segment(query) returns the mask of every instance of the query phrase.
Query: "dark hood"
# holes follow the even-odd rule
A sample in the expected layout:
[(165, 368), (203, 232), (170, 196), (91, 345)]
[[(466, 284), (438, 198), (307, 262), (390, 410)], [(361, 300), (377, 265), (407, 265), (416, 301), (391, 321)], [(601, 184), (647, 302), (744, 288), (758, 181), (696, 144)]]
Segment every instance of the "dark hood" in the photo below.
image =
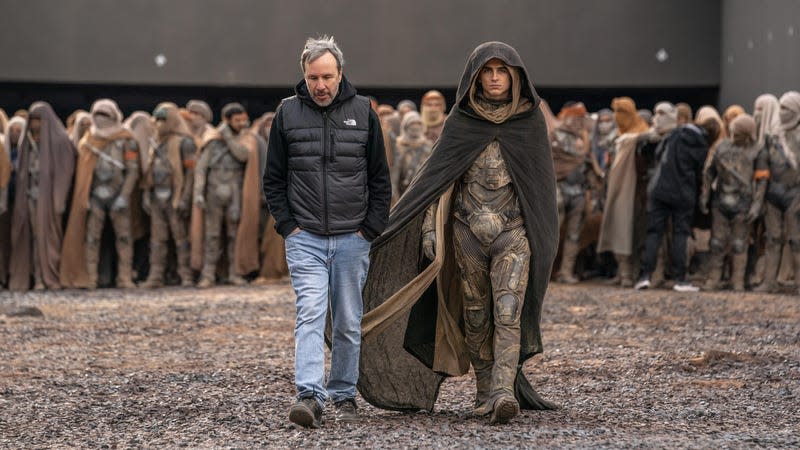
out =
[(693, 147), (705, 147), (708, 145), (705, 131), (697, 125), (692, 124), (688, 124), (678, 129), (680, 139), (685, 145)]
[(539, 107), (540, 99), (531, 83), (529, 74), (517, 51), (513, 47), (501, 42), (493, 41), (482, 44), (475, 49), (467, 60), (457, 91), (456, 104), (463, 109), (468, 110), (469, 90), (478, 74), (479, 70), (490, 60), (494, 58), (500, 59), (507, 65), (515, 67), (519, 70), (521, 81), (521, 95), (531, 101), (535, 110)]
[(335, 108), (343, 102), (356, 96), (357, 92), (354, 86), (350, 84), (345, 75), (342, 75), (342, 79), (339, 86), (339, 91), (331, 104), (325, 108), (321, 107), (315, 103), (308, 90), (305, 80), (301, 80), (295, 87), (295, 93), (299, 99), (310, 106), (320, 110)]

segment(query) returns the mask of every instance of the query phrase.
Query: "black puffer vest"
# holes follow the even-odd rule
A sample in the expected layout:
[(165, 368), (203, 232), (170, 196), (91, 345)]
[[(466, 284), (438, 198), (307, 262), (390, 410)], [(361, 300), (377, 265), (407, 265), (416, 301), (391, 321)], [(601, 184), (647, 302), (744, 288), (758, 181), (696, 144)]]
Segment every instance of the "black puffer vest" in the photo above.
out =
[(353, 95), (324, 109), (296, 96), (285, 99), (280, 107), (288, 149), (288, 168), (287, 191), (288, 201), (294, 218), (302, 229), (314, 233), (328, 235), (358, 231), (367, 213), (368, 198), (367, 145), (369, 137), (369, 119), (370, 103), (366, 97)]

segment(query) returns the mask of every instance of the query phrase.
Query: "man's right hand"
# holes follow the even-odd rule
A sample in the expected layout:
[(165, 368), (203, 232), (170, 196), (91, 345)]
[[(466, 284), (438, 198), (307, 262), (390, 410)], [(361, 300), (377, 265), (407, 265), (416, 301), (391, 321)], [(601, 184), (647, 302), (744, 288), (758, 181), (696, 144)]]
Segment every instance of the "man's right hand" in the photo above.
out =
[(205, 202), (204, 196), (200, 195), (196, 195), (194, 199), (194, 205), (198, 207), (199, 209), (204, 210), (206, 205)]
[(427, 258), (432, 261), (435, 259), (436, 236), (435, 231), (429, 231), (423, 234), (422, 244), (424, 253)]

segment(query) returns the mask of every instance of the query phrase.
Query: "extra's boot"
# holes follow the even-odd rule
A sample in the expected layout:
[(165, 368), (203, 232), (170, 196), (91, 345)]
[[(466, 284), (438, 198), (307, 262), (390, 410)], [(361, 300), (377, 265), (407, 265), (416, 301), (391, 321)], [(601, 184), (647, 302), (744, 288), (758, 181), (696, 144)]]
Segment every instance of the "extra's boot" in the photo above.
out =
[(489, 414), (492, 410), (492, 405), (490, 402), (492, 369), (493, 365), (493, 361), (486, 361), (478, 360), (473, 358), (473, 367), (476, 378), (476, 396), (474, 408), (474, 415), (483, 416)]
[(153, 289), (161, 287), (164, 285), (164, 277), (166, 254), (166, 243), (162, 242), (151, 242), (150, 249), (150, 268), (148, 277), (141, 287), (149, 289)]
[(618, 273), (620, 281), (620, 286), (626, 288), (633, 287), (634, 283), (633, 276), (633, 268), (631, 260), (631, 256), (627, 255), (620, 255), (616, 255), (618, 264)]
[(214, 237), (206, 236), (205, 241), (206, 249), (205, 247), (204, 264), (203, 269), (201, 274), (201, 278), (197, 286), (199, 288), (207, 288), (211, 287), (215, 284), (216, 266), (221, 253), (220, 248), (220, 237)]
[(133, 250), (131, 241), (129, 237), (121, 236), (123, 237), (117, 236), (118, 270), (116, 284), (117, 288), (124, 289), (131, 289), (136, 287), (136, 286), (132, 279), (132, 270)]
[(181, 280), (181, 287), (190, 287), (194, 285), (193, 278), (193, 274), (190, 265), (190, 246), (189, 241), (186, 239), (180, 242), (176, 242), (177, 259), (178, 267), (178, 274)]
[(745, 291), (745, 276), (748, 256), (746, 252), (734, 253), (732, 259), (731, 279), (734, 291)]
[(703, 287), (703, 290), (712, 291), (719, 289), (719, 283), (722, 276), (722, 270), (723, 258), (719, 254), (712, 253), (709, 263), (710, 268), (707, 275), (706, 281)]
[(576, 259), (580, 250), (578, 242), (569, 239), (565, 239), (563, 247), (561, 266), (558, 281), (567, 284), (575, 284), (580, 281), (573, 274)]
[(781, 254), (781, 246), (767, 246), (764, 256), (764, 278), (760, 286), (754, 289), (754, 292), (760, 292), (764, 293), (775, 292), (779, 289), (776, 282)]

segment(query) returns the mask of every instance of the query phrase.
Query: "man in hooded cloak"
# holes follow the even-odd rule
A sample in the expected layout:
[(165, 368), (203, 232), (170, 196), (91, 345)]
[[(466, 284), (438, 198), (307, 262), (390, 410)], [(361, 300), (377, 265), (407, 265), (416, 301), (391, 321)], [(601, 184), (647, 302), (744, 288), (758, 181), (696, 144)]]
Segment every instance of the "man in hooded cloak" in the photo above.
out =
[(558, 237), (555, 180), (546, 124), (528, 73), (517, 51), (505, 43), (489, 42), (478, 46), (469, 57), (457, 93), (457, 102), (429, 159), (392, 211), (389, 226), (372, 246), (370, 271), (364, 293), (365, 308), (361, 365), (358, 387), (363, 397), (377, 407), (400, 410), (432, 409), (444, 377), (464, 375), (473, 364), (477, 379), (476, 413), (491, 414), (492, 422), (506, 423), (522, 409), (547, 409), (555, 407), (538, 397), (521, 371), (524, 362), (542, 350), (540, 327), (541, 307), (556, 251)]
[(122, 114), (115, 102), (109, 99), (100, 99), (93, 104), (91, 110), (92, 125), (80, 141), (78, 149), (78, 160), (71, 209), (62, 250), (62, 263), (60, 273), (61, 284), (65, 287), (93, 289), (97, 287), (102, 234), (107, 214), (114, 229), (118, 259), (117, 287), (124, 288), (136, 287), (132, 280), (133, 242), (131, 234), (131, 198), (140, 174), (139, 163), (140, 158), (138, 144), (131, 133), (122, 123)]
[(29, 289), (32, 274), (35, 289), (60, 289), (59, 272), (63, 234), (63, 217), (66, 210), (75, 168), (75, 148), (61, 122), (50, 105), (44, 102), (35, 102), (29, 109), (27, 122), (20, 146), (15, 192), (15, 206), (12, 217), (10, 277), (9, 288), (16, 291), (25, 291)]
[(183, 287), (193, 285), (193, 276), (190, 264), (190, 242), (188, 238), (188, 219), (191, 212), (196, 149), (195, 142), (189, 129), (175, 106), (170, 104), (162, 104), (157, 107), (153, 114), (156, 123), (157, 137), (144, 174), (144, 185), (143, 206), (151, 218), (150, 243), (150, 270), (148, 278), (143, 287), (152, 288), (163, 287), (169, 237), (173, 238), (177, 255), (177, 270)]

